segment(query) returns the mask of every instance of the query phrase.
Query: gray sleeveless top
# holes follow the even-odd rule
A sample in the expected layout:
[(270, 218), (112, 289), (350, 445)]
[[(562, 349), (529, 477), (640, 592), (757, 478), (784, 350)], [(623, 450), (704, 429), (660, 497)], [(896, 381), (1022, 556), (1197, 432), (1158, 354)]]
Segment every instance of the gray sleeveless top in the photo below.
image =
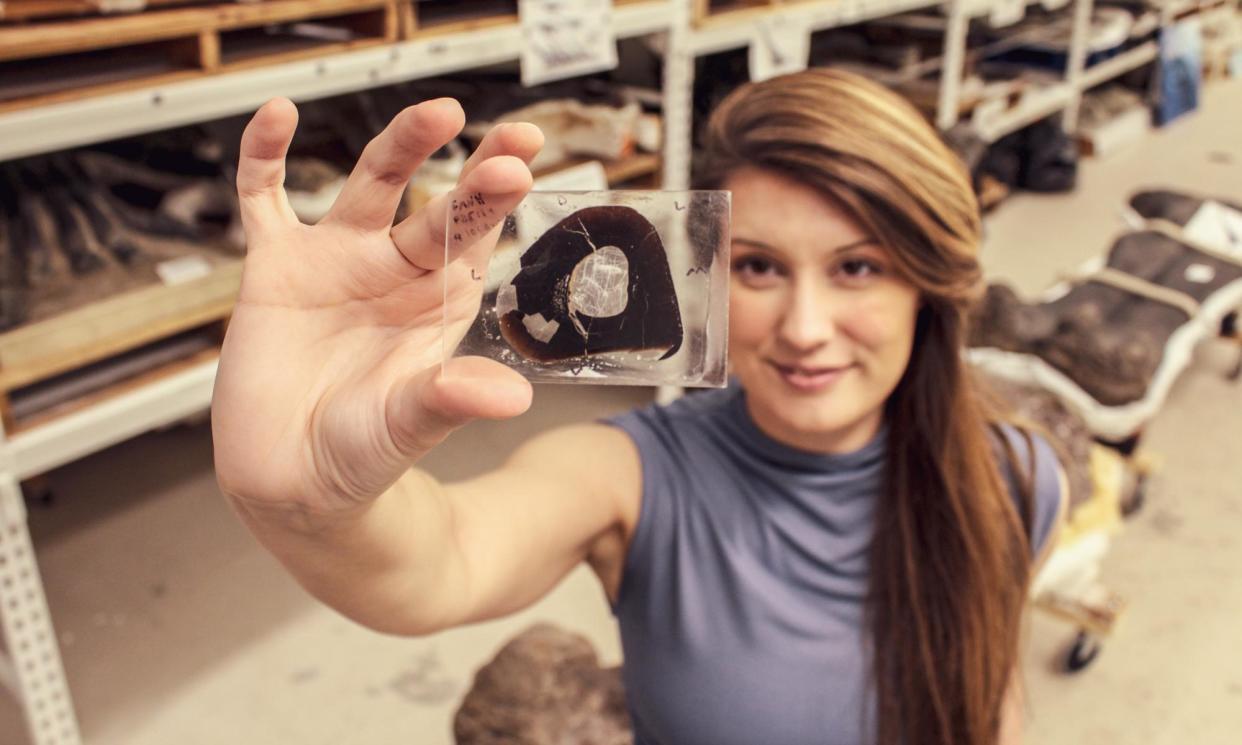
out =
[[(640, 452), (643, 474), (642, 506), (613, 610), (619, 622), (624, 656), (624, 677), (637, 745), (861, 745), (874, 738), (874, 704), (863, 615), (874, 504), (881, 488), (886, 449), (884, 431), (859, 451), (837, 456), (795, 450), (766, 436), (749, 417), (742, 388), (734, 386), (623, 414), (608, 421), (628, 433)], [(1054, 454), (1046, 442), (1036, 437), (1033, 547), (1037, 552), (1051, 531), (1060, 498)], [(1016, 431), (1007, 433), (1021, 458), (1028, 452)]]

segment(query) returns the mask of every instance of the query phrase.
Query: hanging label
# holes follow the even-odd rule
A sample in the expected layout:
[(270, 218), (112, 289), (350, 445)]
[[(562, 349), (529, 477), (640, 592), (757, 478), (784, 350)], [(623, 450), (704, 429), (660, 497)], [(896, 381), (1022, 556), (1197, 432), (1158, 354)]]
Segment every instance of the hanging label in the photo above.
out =
[(806, 21), (780, 13), (772, 13), (760, 17), (756, 23), (749, 47), (749, 65), (750, 79), (756, 82), (807, 69), (810, 49), (810, 28)]
[(155, 265), (156, 274), (164, 284), (170, 286), (182, 284), (211, 275), (212, 266), (204, 257), (196, 255), (189, 255), (178, 258), (164, 261)]
[(1208, 200), (1203, 203), (1183, 229), (1185, 236), (1192, 241), (1206, 245), (1242, 258), (1242, 212), (1215, 201)]
[(612, 69), (618, 65), (616, 38), (612, 25), (612, 0), (521, 0), (519, 8), (523, 38), (521, 64), (522, 83), (526, 86)]

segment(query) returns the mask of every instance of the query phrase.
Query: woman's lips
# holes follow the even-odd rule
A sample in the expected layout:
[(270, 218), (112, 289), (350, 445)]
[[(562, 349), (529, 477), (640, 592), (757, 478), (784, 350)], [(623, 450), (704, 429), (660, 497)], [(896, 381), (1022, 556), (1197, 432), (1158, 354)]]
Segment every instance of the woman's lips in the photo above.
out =
[(838, 381), (854, 365), (828, 366), (784, 365), (775, 362), (770, 362), (777, 373), (789, 386), (800, 392), (818, 392), (826, 389)]

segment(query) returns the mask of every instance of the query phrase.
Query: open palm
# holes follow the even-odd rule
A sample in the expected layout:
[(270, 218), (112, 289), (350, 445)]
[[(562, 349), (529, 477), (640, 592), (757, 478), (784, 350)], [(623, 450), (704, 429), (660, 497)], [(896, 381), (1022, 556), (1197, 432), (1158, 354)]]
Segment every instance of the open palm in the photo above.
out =
[[(285, 157), (298, 119), (291, 102), (277, 98), (259, 110), (243, 135), (237, 181), (248, 245), (241, 290), (223, 348), (212, 407), (217, 474), (224, 491), (245, 505), (326, 513), (364, 503), (379, 495), (408, 467), (456, 427), (474, 418), (505, 418), (525, 412), (532, 394), (528, 382), (498, 363), (478, 358), (456, 358), (441, 372), (447, 282), (450, 345), (458, 342), (478, 308), (480, 287), (469, 276), (486, 264), (498, 234), (499, 224), (445, 265), (444, 240), (448, 196), (437, 198), (396, 226), (392, 222), (406, 184), (421, 161), (458, 134), (465, 122), (460, 106), (449, 98), (430, 101), (405, 109), (368, 145), (329, 215), (313, 227), (299, 223), (288, 204), (283, 187)], [(458, 188), (483, 196), (498, 218), (513, 208), (532, 186), (528, 163), (542, 145), (542, 135), (532, 125), (508, 124), (491, 131), (465, 166)]]

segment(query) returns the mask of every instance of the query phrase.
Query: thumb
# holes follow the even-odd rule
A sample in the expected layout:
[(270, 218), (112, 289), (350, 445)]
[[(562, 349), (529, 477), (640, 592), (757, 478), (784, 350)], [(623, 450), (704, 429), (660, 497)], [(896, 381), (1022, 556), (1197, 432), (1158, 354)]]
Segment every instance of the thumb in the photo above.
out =
[(447, 361), (442, 369), (438, 366), (427, 369), (398, 384), (390, 397), (388, 427), (395, 444), (407, 456), (420, 457), (441, 442), (454, 430), (475, 419), (506, 419), (520, 415), (529, 409), (533, 395), (530, 383), (518, 373), (498, 362), (480, 357), (461, 357)]

